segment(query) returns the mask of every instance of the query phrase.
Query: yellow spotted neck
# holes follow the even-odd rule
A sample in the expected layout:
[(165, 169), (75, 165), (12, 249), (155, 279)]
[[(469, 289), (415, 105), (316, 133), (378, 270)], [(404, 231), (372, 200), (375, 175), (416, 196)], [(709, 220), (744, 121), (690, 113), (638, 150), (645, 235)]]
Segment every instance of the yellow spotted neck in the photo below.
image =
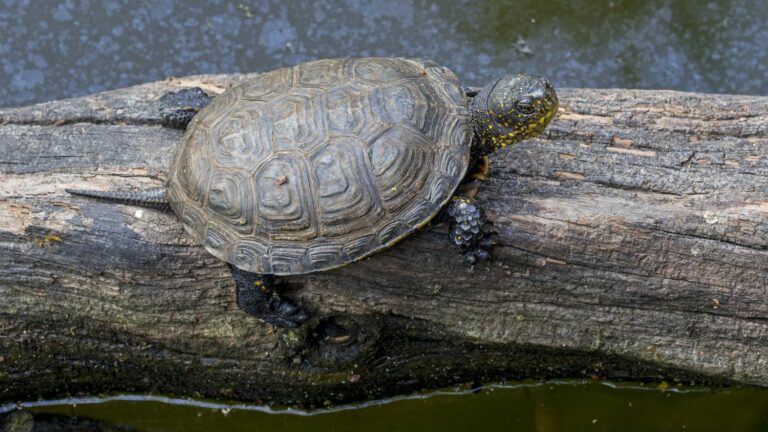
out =
[(520, 122), (516, 123), (509, 122), (503, 123), (500, 117), (491, 111), (473, 109), (471, 116), (472, 127), (475, 134), (472, 149), (472, 156), (476, 158), (488, 155), (524, 140), (538, 136), (545, 128), (554, 115), (554, 112), (550, 112), (536, 121), (531, 123)]

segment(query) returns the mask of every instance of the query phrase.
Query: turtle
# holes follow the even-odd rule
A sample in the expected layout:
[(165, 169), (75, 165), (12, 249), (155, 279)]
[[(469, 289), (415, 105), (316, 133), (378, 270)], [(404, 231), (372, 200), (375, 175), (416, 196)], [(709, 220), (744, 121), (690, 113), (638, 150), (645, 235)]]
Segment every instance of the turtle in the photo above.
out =
[(487, 176), (487, 155), (515, 143), (539, 135), (558, 111), (558, 97), (546, 77), (524, 74), (504, 74), (479, 90), (464, 89), (453, 71), (430, 60), (399, 58), (348, 58), (317, 60), (256, 75), (212, 98), (197, 86), (167, 93), (160, 98), (160, 114), (166, 126), (187, 128), (172, 163), (166, 188), (138, 191), (109, 191), (66, 189), (71, 194), (120, 203), (173, 210), (185, 228), (210, 254), (228, 263), (237, 288), (236, 302), (242, 310), (274, 326), (294, 328), (309, 320), (311, 314), (277, 292), (275, 277), (330, 270), (357, 261), (392, 245), (435, 219), (449, 223), (449, 237), (468, 264), (490, 259), (494, 240), (484, 212), (467, 186)]

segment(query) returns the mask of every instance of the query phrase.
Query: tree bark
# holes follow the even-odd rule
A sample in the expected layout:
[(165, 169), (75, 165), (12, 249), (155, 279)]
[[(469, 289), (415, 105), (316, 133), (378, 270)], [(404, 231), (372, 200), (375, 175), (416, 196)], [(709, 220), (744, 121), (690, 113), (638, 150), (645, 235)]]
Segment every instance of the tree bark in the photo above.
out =
[(214, 94), (247, 75), (174, 79), (80, 98), (0, 111), (0, 401), (106, 392), (154, 392), (191, 396), (308, 404), (353, 400), (464, 382), (503, 379), (598, 375), (611, 378), (708, 380), (768, 385), (768, 98), (661, 91), (561, 89), (561, 110), (543, 138), (525, 142), (492, 157), (491, 175), (478, 196), (498, 234), (494, 262), (467, 267), (448, 243), (445, 226), (431, 226), (372, 258), (325, 273), (283, 278), (284, 291), (315, 314), (311, 322), (296, 330), (275, 329), (238, 310), (228, 267), (193, 242), (173, 214), (68, 196), (64, 188), (137, 189), (163, 186), (174, 149), (183, 132), (160, 126), (157, 99), (166, 91), (197, 85)]

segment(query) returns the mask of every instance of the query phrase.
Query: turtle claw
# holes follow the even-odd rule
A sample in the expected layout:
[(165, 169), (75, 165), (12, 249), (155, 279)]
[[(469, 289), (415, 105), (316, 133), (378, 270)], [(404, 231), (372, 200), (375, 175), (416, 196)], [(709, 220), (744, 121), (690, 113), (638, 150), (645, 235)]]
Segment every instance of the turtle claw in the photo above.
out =
[(259, 314), (257, 317), (267, 322), (277, 326), (288, 328), (294, 328), (299, 326), (309, 319), (309, 314), (290, 301), (279, 296), (276, 292), (273, 291), (267, 306), (267, 313)]
[(495, 241), (491, 238), (489, 237), (496, 234), (495, 232), (490, 231), (485, 233), (483, 238), (479, 241), (478, 246), (478, 247), (487, 251), (488, 253), (492, 249), (495, 244)]
[(281, 303), (272, 309), (272, 307), (269, 308), (269, 313), (254, 314), (254, 316), (271, 324), (279, 327), (290, 328), (295, 328), (303, 324), (309, 319), (309, 314), (289, 301), (284, 299), (280, 299)]
[(475, 257), (480, 261), (490, 260), (492, 255), (490, 251), (481, 248), (477, 248), (474, 252)]
[(467, 252), (462, 254), (462, 255), (464, 262), (471, 266), (472, 265), (473, 265), (478, 261), (476, 256), (471, 252)]
[(464, 260), (467, 264), (472, 265), (482, 261), (486, 261), (492, 259), (492, 248), (494, 244), (493, 240), (487, 237), (480, 240), (476, 248), (467, 251), (462, 254)]

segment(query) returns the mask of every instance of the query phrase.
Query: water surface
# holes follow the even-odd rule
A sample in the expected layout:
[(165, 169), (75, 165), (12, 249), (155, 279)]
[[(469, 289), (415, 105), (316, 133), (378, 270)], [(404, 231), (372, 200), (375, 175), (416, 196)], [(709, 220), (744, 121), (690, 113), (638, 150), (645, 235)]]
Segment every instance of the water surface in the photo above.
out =
[(317, 410), (311, 412), (270, 409), (266, 407), (164, 399), (146, 400), (122, 400), (93, 403), (63, 403), (31, 409), (36, 414), (55, 414), (102, 421), (104, 425), (117, 424), (140, 431), (255, 431), (288, 432), (309, 431), (318, 432), (441, 431), (584, 431), (730, 431), (768, 431), (768, 391), (751, 388), (709, 389), (694, 387), (669, 387), (665, 384), (615, 384), (596, 382), (572, 381), (555, 383), (535, 383), (491, 386), (475, 391), (438, 392), (428, 396), (418, 396), (371, 403), (357, 407), (351, 406)]
[(85, 94), (175, 76), (194, 74), (263, 71), (316, 58), (372, 55), (429, 57), (455, 70), (467, 85), (481, 85), (505, 71), (525, 71), (548, 75), (558, 87), (616, 87), (655, 88), (768, 95), (768, 2), (761, 0), (674, 1), (670, 0), (495, 0), (491, 1), (349, 0), (323, 1), (248, 0), (240, 1), (161, 0), (147, 1), (85, 0), (0, 0), (0, 106), (13, 106)]

